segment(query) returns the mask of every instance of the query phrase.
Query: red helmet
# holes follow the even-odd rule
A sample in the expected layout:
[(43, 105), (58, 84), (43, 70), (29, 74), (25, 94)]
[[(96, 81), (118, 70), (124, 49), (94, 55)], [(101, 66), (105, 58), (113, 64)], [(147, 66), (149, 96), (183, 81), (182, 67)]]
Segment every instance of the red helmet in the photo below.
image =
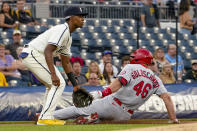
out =
[(135, 51), (130, 55), (133, 59), (132, 58), (131, 64), (144, 64), (151, 65), (153, 61), (153, 55), (152, 54), (149, 50), (141, 48), (139, 49), (138, 49)]

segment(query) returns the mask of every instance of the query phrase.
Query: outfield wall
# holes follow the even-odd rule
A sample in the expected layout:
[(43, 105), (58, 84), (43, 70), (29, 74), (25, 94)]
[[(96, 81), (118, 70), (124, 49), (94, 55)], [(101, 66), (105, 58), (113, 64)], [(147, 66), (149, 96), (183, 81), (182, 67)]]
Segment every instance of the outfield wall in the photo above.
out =
[[(3, 121), (19, 121), (34, 120), (35, 118), (35, 113), (41, 111), (43, 98), (44, 98), (45, 87), (4, 87), (0, 88), (0, 120)], [(166, 85), (167, 90), (168, 90), (172, 97), (172, 99), (174, 103), (178, 118), (197, 118), (197, 83), (193, 84), (174, 84)], [(137, 110), (135, 112), (133, 116), (133, 118), (157, 118), (159, 119), (164, 118), (168, 118), (168, 117), (165, 106), (163, 102), (158, 96), (154, 95), (143, 105)], [(57, 109), (63, 108), (72, 105), (72, 101), (71, 96), (72, 92), (72, 88), (73, 87), (69, 86), (65, 88), (65, 89), (60, 101), (59, 101)], [(89, 91), (97, 90), (101, 90), (104, 88), (100, 87), (93, 87), (83, 86)]]

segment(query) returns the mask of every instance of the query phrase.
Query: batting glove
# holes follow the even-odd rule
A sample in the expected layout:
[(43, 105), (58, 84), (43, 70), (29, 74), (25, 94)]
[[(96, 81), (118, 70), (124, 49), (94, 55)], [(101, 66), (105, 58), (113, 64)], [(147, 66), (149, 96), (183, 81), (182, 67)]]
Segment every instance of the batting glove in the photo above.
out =
[(93, 99), (99, 99), (103, 97), (102, 94), (102, 92), (100, 91), (93, 91), (89, 93), (95, 98)]

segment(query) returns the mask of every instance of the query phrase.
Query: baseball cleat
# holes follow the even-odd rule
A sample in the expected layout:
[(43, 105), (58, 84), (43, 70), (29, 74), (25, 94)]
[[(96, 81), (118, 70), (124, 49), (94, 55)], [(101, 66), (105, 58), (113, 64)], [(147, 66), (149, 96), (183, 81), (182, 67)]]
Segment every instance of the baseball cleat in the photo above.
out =
[(93, 113), (89, 116), (85, 117), (81, 116), (77, 118), (74, 122), (74, 123), (79, 124), (90, 124), (97, 123), (99, 119), (98, 116), (97, 112)]
[(64, 125), (66, 122), (62, 120), (50, 119), (52, 120), (40, 120), (40, 118), (37, 122), (37, 125)]

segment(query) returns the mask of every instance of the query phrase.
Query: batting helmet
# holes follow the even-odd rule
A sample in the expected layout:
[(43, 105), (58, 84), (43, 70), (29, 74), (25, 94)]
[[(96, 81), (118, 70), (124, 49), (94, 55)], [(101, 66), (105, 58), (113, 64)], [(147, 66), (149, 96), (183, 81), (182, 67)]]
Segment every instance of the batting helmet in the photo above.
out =
[(152, 54), (149, 50), (141, 48), (139, 49), (138, 49), (131, 54), (130, 56), (132, 57), (131, 64), (144, 64), (151, 65), (153, 61), (153, 55)]

